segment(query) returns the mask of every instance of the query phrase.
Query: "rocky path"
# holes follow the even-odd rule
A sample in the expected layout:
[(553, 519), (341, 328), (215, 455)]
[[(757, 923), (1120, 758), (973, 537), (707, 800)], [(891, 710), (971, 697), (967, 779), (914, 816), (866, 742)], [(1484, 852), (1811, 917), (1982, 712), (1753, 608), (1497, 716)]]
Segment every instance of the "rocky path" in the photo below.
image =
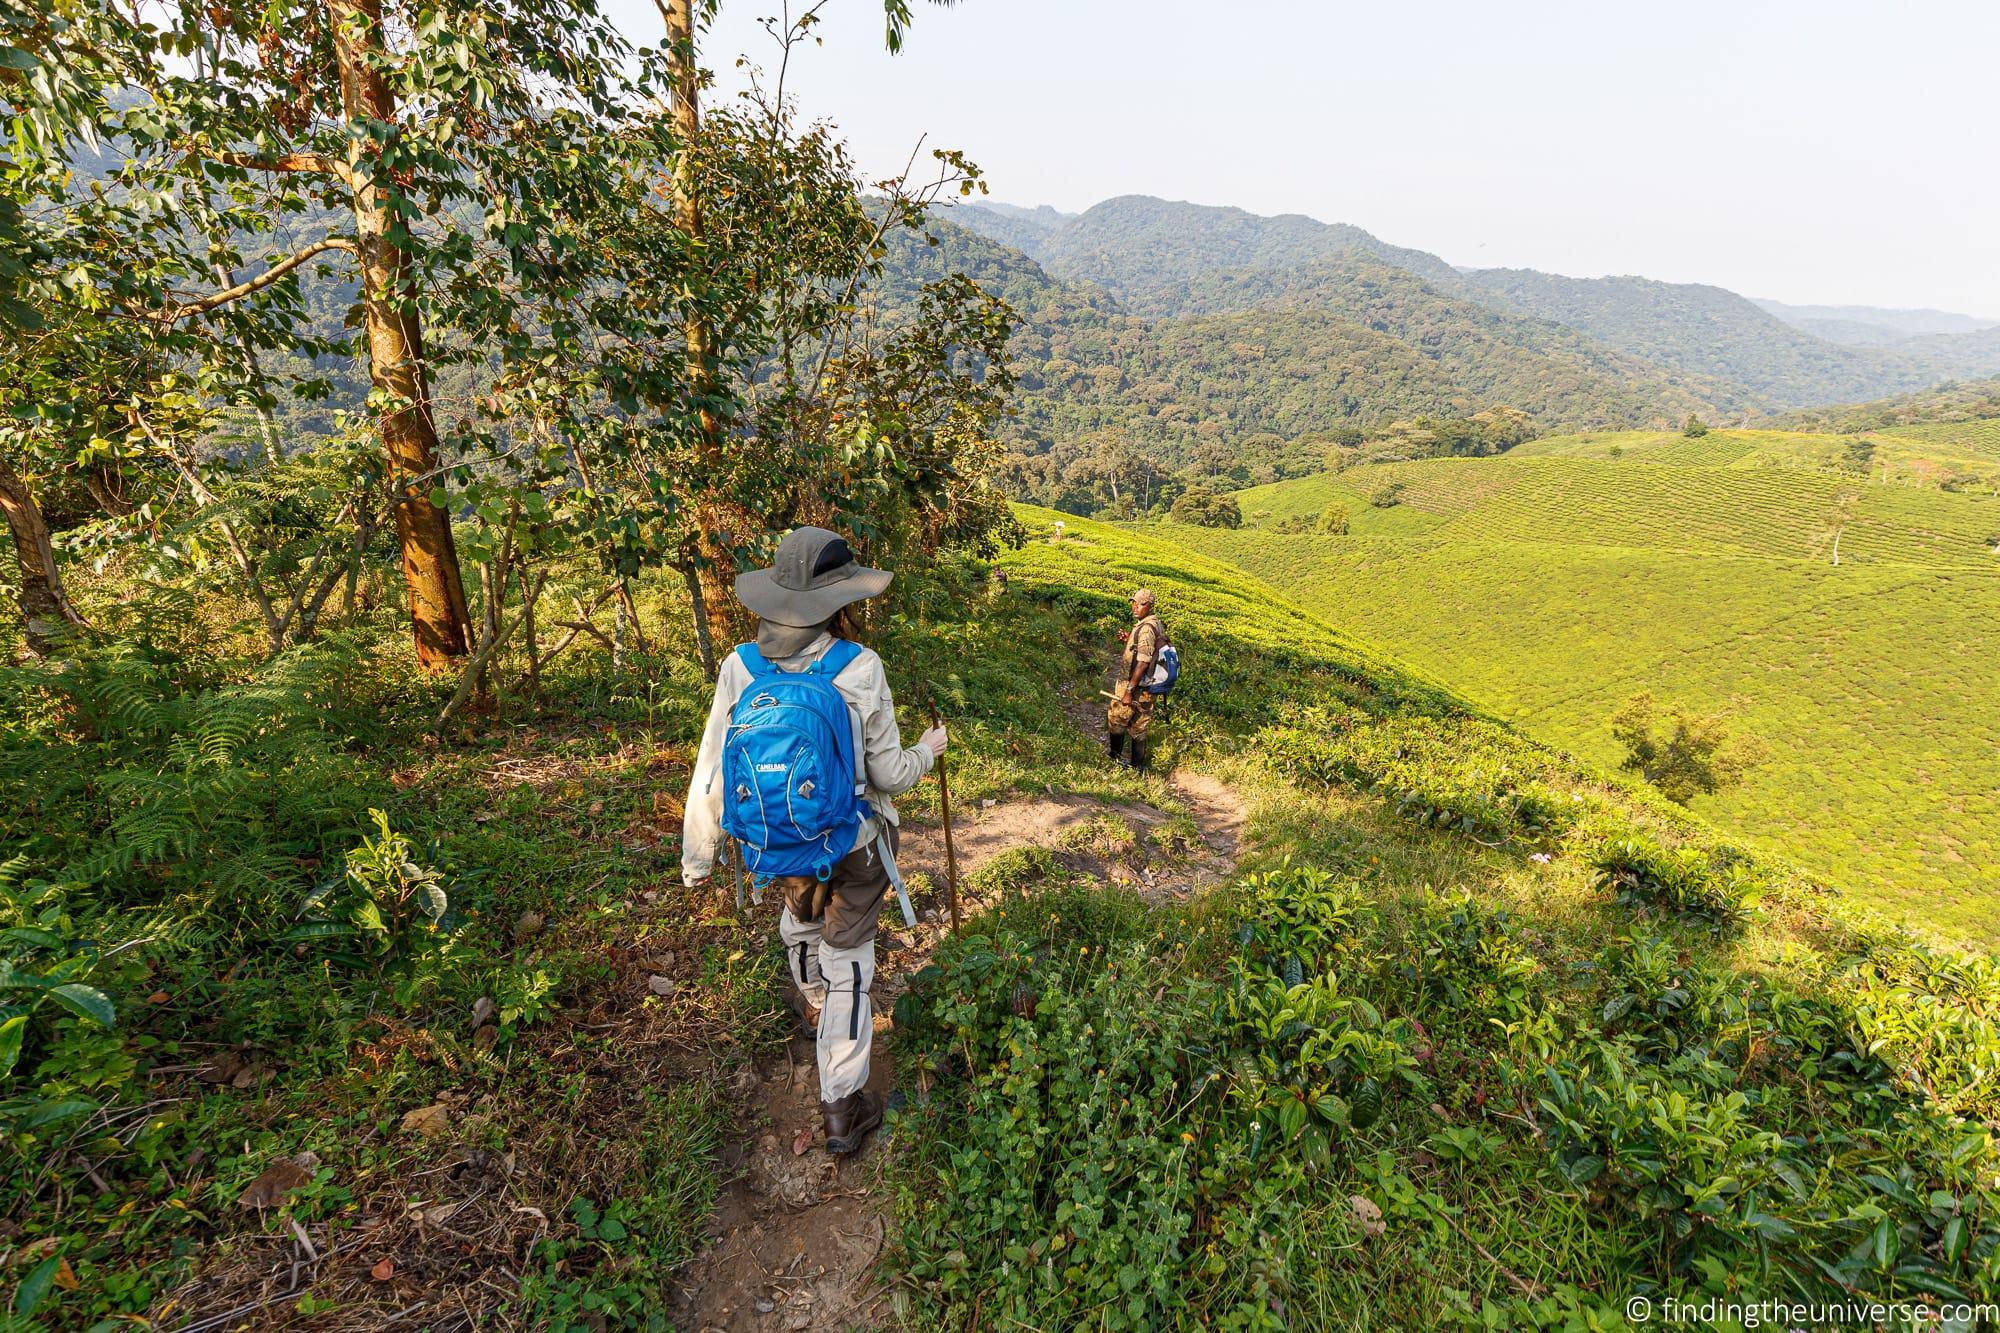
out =
[[(778, 1055), (732, 1072), (731, 1083), (746, 1109), (735, 1140), (724, 1149), (725, 1184), (718, 1203), (712, 1243), (687, 1269), (673, 1309), (676, 1326), (693, 1331), (871, 1329), (894, 1322), (874, 1268), (893, 1227), (893, 1201), (881, 1178), (884, 1160), (895, 1144), (879, 1131), (859, 1154), (837, 1162), (820, 1147), (817, 1078), (811, 1039), (800, 1034)], [(995, 857), (1016, 847), (1047, 847), (1070, 865), (1155, 898), (1182, 898), (1229, 877), (1236, 865), (1245, 827), (1245, 804), (1232, 788), (1203, 774), (1187, 772), (1165, 778), (1165, 786), (1193, 819), (1144, 803), (1112, 803), (1061, 795), (1003, 801), (955, 814), (954, 830), (961, 882)], [(874, 993), (877, 1035), (869, 1086), (886, 1094), (895, 1080), (887, 1033), (895, 1001), (943, 935), (941, 897), (915, 930), (884, 931)], [(906, 814), (900, 860), (905, 872), (943, 883), (945, 858), (941, 829)], [(970, 916), (985, 905), (969, 895), (961, 907)]]

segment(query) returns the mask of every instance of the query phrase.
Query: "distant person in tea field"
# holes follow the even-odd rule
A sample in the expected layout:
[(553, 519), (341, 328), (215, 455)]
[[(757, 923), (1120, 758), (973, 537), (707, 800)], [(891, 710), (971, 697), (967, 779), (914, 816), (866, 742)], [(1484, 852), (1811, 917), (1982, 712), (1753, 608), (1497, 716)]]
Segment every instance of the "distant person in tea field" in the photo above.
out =
[(859, 565), (845, 539), (823, 528), (803, 527), (782, 539), (772, 568), (747, 572), (737, 579), (737, 597), (759, 620), (756, 641), (740, 646), (722, 665), (686, 801), (681, 865), (687, 886), (708, 885), (724, 834), (736, 839), (754, 884), (779, 887), (785, 904), (779, 921), (796, 1012), (815, 1038), (826, 1146), (834, 1154), (852, 1153), (883, 1118), (883, 1100), (866, 1089), (873, 1036), (872, 986), (878, 911), (886, 889), (902, 884), (896, 868), (897, 814), (890, 798), (915, 787), (947, 747), (946, 729), (933, 725), (911, 748), (903, 746), (881, 657), (853, 640), (844, 608), (885, 591), (893, 575)]
[(1134, 625), (1119, 635), (1124, 644), (1117, 666), (1112, 700), (1107, 710), (1108, 752), (1113, 760), (1126, 760), (1135, 771), (1147, 773), (1150, 760), (1149, 731), (1156, 706), (1178, 679), (1179, 660), (1163, 622), (1156, 613), (1155, 594), (1142, 588), (1133, 594), (1130, 604)]

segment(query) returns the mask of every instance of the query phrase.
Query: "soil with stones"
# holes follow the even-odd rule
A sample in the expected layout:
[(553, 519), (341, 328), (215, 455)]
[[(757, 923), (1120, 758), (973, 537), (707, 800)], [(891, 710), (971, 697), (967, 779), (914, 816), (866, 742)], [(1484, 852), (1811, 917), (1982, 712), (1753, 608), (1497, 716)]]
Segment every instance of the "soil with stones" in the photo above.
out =
[[(823, 1150), (813, 1043), (800, 1033), (782, 1054), (739, 1068), (731, 1080), (744, 1108), (740, 1137), (723, 1151), (725, 1176), (709, 1247), (685, 1268), (673, 1311), (676, 1326), (693, 1331), (878, 1329), (893, 1322), (874, 1270), (892, 1227), (893, 1202), (882, 1182), (883, 1159), (895, 1146), (881, 1130), (854, 1156), (836, 1161)], [(1143, 803), (1109, 803), (1065, 794), (992, 802), (955, 814), (954, 833), (961, 882), (999, 854), (1018, 847), (1045, 847), (1071, 868), (1127, 885), (1152, 899), (1183, 899), (1232, 875), (1246, 825), (1244, 804), (1232, 788), (1193, 772), (1166, 777), (1166, 786), (1192, 816), (1191, 838), (1188, 819)], [(895, 1080), (887, 1033), (896, 1000), (944, 934), (941, 894), (913, 931), (899, 927), (882, 932), (874, 997), (876, 1035), (869, 1087), (885, 1096)], [(905, 816), (900, 862), (906, 873), (944, 881), (945, 855), (941, 828)], [(970, 916), (986, 904), (969, 895), (961, 907)]]

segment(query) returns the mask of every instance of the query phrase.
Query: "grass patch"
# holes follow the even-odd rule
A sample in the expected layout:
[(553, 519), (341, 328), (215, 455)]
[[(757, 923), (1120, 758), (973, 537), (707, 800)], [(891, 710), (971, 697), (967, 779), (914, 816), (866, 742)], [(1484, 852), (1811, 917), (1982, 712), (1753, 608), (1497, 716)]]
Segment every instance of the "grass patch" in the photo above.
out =
[[(1496, 459), (1452, 459), (1396, 466), (1435, 475), (1435, 488), (1470, 506), (1414, 537), (1368, 534), (1329, 538), (1174, 529), (1175, 541), (1239, 564), (1363, 638), (1444, 680), (1531, 733), (1610, 768), (1621, 756), (1609, 720), (1640, 689), (1728, 720), (1733, 730), (1758, 738), (1767, 755), (1740, 786), (1693, 802), (1699, 813), (1763, 848), (1808, 862), (1858, 896), (1946, 936), (1989, 943), (1999, 937), (2000, 797), (1985, 776), (2000, 739), (1979, 664), (2000, 649), (2000, 586), (1989, 547), (2000, 531), (2000, 499), (1819, 471), (1778, 432), (1713, 432), (1692, 442), (1677, 434), (1619, 433), (1536, 442)], [(1644, 461), (1728, 434), (1760, 450), (1724, 468)], [(1281, 511), (1287, 493), (1315, 506), (1325, 485), (1359, 485), (1345, 474), (1282, 484), (1261, 503)], [(1833, 566), (1831, 518), (1847, 493), (1858, 496)], [(1497, 490), (1485, 474), (1513, 479)]]

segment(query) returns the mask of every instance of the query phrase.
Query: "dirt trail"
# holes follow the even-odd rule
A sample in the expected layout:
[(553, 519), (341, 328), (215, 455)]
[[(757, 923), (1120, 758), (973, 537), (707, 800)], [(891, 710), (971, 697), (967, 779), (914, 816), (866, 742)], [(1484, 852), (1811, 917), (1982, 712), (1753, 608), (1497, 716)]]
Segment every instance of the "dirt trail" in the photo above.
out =
[[(873, 1270), (892, 1228), (893, 1201), (882, 1181), (883, 1158), (894, 1147), (880, 1131), (854, 1156), (836, 1163), (821, 1148), (816, 1067), (811, 1039), (796, 1035), (785, 1052), (734, 1072), (732, 1084), (746, 1106), (737, 1138), (723, 1150), (725, 1175), (711, 1245), (686, 1268), (673, 1310), (676, 1326), (693, 1331), (871, 1329), (894, 1322)], [(1237, 862), (1245, 824), (1245, 804), (1229, 786), (1200, 773), (1171, 774), (1165, 785), (1192, 817), (1192, 838), (1187, 819), (1145, 803), (1107, 803), (1067, 794), (1006, 800), (953, 814), (961, 882), (1001, 853), (1017, 847), (1049, 847), (1065, 864), (1135, 888), (1148, 897), (1184, 899), (1202, 887), (1228, 879)], [(877, 1030), (869, 1087), (887, 1095), (895, 1079), (887, 1035), (894, 1004), (941, 938), (942, 891), (934, 908), (919, 902), (919, 927), (883, 931), (873, 995)], [(907, 875), (923, 874), (941, 886), (945, 862), (942, 832), (909, 802), (905, 810), (900, 861)], [(985, 904), (968, 895), (961, 906), (971, 915)]]

